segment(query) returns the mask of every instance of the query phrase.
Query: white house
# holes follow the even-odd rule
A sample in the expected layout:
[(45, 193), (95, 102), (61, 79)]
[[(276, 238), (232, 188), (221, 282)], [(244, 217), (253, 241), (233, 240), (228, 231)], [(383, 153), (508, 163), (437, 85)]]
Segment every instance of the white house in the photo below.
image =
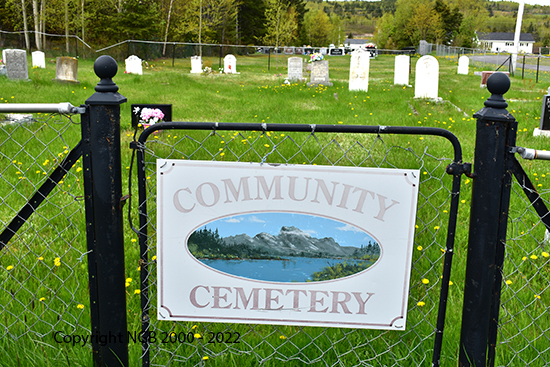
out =
[[(479, 43), (482, 48), (496, 52), (507, 52), (511, 53), (515, 51), (514, 38), (514, 33), (499, 32), (485, 33), (476, 33)], [(532, 53), (535, 40), (530, 33), (520, 33), (520, 42), (519, 53)]]

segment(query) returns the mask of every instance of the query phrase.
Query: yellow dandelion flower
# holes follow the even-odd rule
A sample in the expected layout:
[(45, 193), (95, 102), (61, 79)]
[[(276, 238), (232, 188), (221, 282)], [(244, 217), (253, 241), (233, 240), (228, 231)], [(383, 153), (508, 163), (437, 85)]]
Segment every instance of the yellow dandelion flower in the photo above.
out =
[(203, 360), (207, 360), (210, 358), (207, 356), (205, 356), (201, 359)]
[(422, 246), (418, 246), (417, 249), (418, 251), (422, 251), (423, 247)]
[(39, 261), (43, 261), (45, 259), (41, 256), (39, 256), (38, 259)]
[(523, 258), (522, 256), (522, 261), (524, 261), (528, 258), (524, 256)]
[(141, 293), (140, 289), (135, 289), (134, 292), (134, 294), (139, 295)]
[(451, 281), (449, 281), (449, 286), (453, 285), (454, 283)]
[(437, 230), (441, 227), (438, 226), (434, 226), (434, 230)]
[(550, 257), (550, 255), (546, 252), (542, 252), (542, 254), (541, 255), (546, 258)]
[(421, 301), (417, 303), (417, 306), (421, 307), (425, 306), (425, 302)]
[(288, 338), (286, 336), (282, 335), (281, 335), (278, 337), (282, 340), (286, 340)]
[(39, 302), (41, 302), (45, 301), (45, 297), (41, 297), (40, 299), (39, 297)]
[(79, 309), (84, 309), (85, 306), (82, 304), (78, 304), (77, 307)]
[(195, 340), (196, 339), (201, 339), (202, 336), (200, 335), (202, 334), (196, 333), (194, 335)]
[(6, 267), (6, 270), (9, 271), (13, 269), (15, 267), (12, 265), (10, 265)]
[(424, 278), (423, 280), (422, 278), (422, 283), (425, 284), (429, 284), (430, 281), (428, 279)]
[(197, 328), (197, 325), (193, 325), (191, 329), (194, 330)]
[(265, 144), (263, 145), (267, 148), (271, 146), (269, 144)]
[(534, 299), (535, 298), (540, 300), (541, 298), (541, 296), (539, 295), (534, 295)]
[(152, 257), (152, 261), (156, 261), (157, 257), (156, 255)]
[(533, 254), (533, 255), (530, 256), (530, 258), (534, 260), (538, 259), (538, 256), (537, 256)]
[(57, 256), (54, 260), (54, 265), (56, 266), (60, 266), (61, 264), (60, 258), (58, 257)]
[(136, 241), (137, 243), (137, 239), (133, 238), (132, 237), (131, 242), (135, 243)]
[(510, 280), (506, 280), (506, 282), (505, 282), (507, 285), (511, 285), (513, 282)]

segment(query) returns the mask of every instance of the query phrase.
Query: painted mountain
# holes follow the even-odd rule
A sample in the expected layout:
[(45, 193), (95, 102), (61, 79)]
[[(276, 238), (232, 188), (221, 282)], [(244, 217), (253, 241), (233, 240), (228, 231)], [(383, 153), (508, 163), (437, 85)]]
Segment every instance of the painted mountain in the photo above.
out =
[[(309, 234), (293, 226), (283, 226), (278, 235), (273, 235), (263, 232), (251, 237), (245, 234), (236, 235), (223, 238), (224, 243), (228, 246), (243, 245), (248, 247), (268, 254), (274, 256), (292, 256), (315, 257), (351, 257), (357, 249), (356, 247), (344, 247), (339, 245), (332, 237), (318, 238), (313, 237)], [(379, 253), (379, 249), (377, 244), (377, 248)]]

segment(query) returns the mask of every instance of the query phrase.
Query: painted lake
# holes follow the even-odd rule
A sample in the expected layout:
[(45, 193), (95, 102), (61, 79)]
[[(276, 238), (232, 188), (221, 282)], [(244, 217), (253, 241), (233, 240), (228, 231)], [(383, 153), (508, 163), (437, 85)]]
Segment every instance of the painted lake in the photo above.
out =
[(280, 282), (303, 282), (312, 281), (311, 277), (313, 273), (321, 271), (327, 266), (345, 262), (348, 264), (371, 265), (375, 262), (371, 261), (348, 259), (316, 258), (302, 257), (288, 257), (287, 260), (244, 260), (200, 259), (201, 262), (210, 267), (225, 273), (256, 280)]

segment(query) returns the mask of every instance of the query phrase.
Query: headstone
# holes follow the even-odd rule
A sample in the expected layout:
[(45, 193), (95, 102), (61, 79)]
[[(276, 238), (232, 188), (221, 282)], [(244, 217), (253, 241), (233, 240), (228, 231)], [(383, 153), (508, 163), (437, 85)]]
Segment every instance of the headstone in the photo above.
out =
[(229, 74), (235, 74), (237, 73), (236, 68), (236, 58), (233, 54), (229, 54), (225, 56), (224, 61), (224, 73)]
[(419, 54), (422, 56), (426, 55), (430, 52), (429, 48), (429, 44), (427, 41), (423, 40), (420, 41), (419, 50)]
[(295, 50), (295, 54), (298, 55), (302, 55), (304, 53), (304, 49), (300, 47), (296, 47)]
[[(481, 85), (479, 86), (483, 87), (486, 86), (488, 78), (494, 73), (497, 71), (482, 71), (481, 78)], [(505, 74), (509, 76), (509, 72), (504, 72)]]
[(201, 56), (192, 56), (191, 59), (191, 73), (202, 73), (202, 61)]
[(353, 52), (351, 58), (350, 64), (350, 68), (349, 91), (363, 91), (367, 92), (368, 90), (369, 69), (370, 65), (370, 52), (360, 49)]
[(6, 52), (12, 49), (4, 49), (2, 52), (2, 59), (5, 65), (6, 61)]
[(56, 77), (53, 81), (74, 83), (79, 83), (77, 79), (78, 64), (78, 60), (73, 57), (56, 57)]
[(17, 80), (28, 80), (28, 71), (26, 51), (17, 49), (13, 49), (9, 50), (5, 50), (5, 57), (4, 61), (6, 65), (6, 74), (7, 78)]
[(130, 55), (125, 61), (126, 73), (133, 74), (142, 75), (143, 73), (142, 65), (142, 61), (139, 57), (135, 55)]
[(334, 85), (329, 81), (329, 63), (326, 59), (325, 60), (312, 62), (311, 76), (310, 83), (306, 83), (308, 87), (313, 85), (317, 86), (317, 85), (321, 84), (325, 86), (330, 86)]
[(543, 97), (543, 101), (541, 115), (539, 129), (535, 128), (533, 135), (536, 136), (543, 136), (550, 137), (550, 89), (549, 87), (548, 94)]
[(327, 55), (328, 53), (328, 49), (326, 48), (320, 48), (319, 51), (322, 55)]
[(158, 109), (162, 111), (164, 115), (163, 122), (172, 122), (172, 104), (132, 104), (131, 106), (132, 115), (131, 113), (131, 122), (133, 128), (137, 127), (139, 123), (141, 114), (141, 110), (144, 108)]
[(32, 63), (34, 69), (34, 67), (41, 68), (45, 68), (45, 56), (44, 52), (40, 51), (36, 51), (32, 52)]
[(439, 63), (435, 57), (429, 55), (421, 57), (416, 64), (415, 89), (415, 98), (438, 99)]
[(300, 57), (290, 57), (287, 62), (288, 64), (288, 80), (293, 81), (302, 81), (303, 77), (303, 59)]
[(464, 75), (468, 75), (469, 71), (469, 58), (466, 56), (464, 55), (460, 57), (458, 61), (458, 69), (457, 73), (460, 74)]
[(410, 60), (410, 56), (406, 55), (399, 55), (395, 57), (394, 76), (394, 85), (409, 85)]
[(288, 54), (294, 54), (294, 48), (292, 47), (285, 47), (284, 50), (284, 54), (290, 55)]
[(330, 53), (331, 56), (343, 56), (344, 54), (344, 53), (343, 49), (339, 48), (331, 48), (329, 53)]

